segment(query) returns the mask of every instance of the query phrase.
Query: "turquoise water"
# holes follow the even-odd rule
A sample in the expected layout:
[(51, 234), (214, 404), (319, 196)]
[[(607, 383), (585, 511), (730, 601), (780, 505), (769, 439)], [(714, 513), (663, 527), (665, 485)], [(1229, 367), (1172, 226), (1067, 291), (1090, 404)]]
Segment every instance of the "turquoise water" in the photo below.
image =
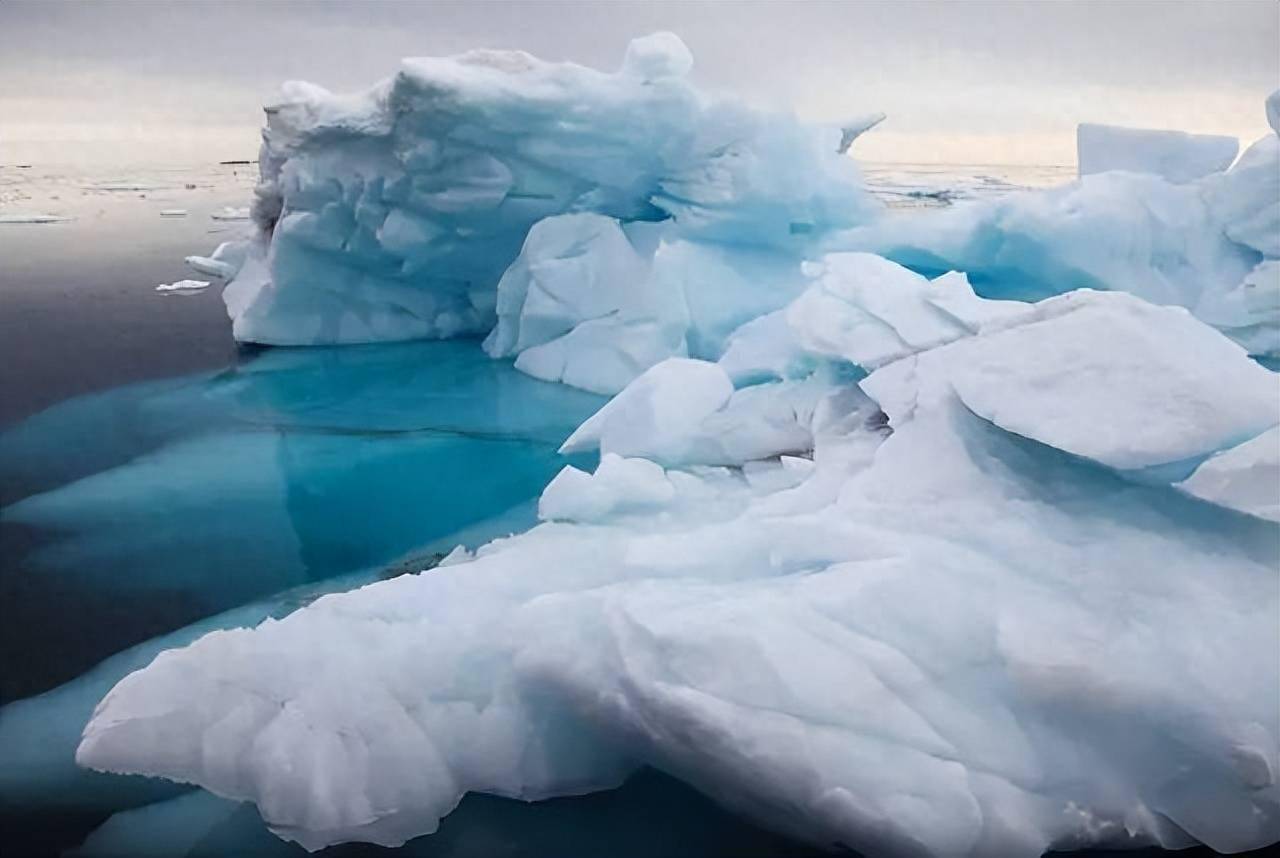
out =
[[(599, 397), (532, 379), (484, 355), (474, 340), (323, 349), (264, 351), (227, 370), (129, 386), (70, 400), (0, 434), (0, 467), (10, 499), (0, 512), (0, 534), (9, 550), (0, 595), (13, 617), (0, 634), (7, 647), (26, 649), (32, 658), (5, 661), (1, 686), (7, 699), (35, 694), (78, 674), (106, 655), (189, 622), (289, 587), (391, 563), (429, 543), (529, 500), (569, 461), (555, 452), (560, 442), (603, 402)], [(67, 635), (67, 615), (76, 616), (75, 635)]]

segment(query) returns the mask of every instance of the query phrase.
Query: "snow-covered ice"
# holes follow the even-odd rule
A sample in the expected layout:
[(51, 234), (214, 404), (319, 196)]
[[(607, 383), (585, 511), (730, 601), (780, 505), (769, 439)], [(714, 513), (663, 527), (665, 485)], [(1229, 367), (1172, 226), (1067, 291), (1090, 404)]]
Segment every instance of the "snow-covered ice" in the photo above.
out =
[(1235, 159), (1239, 149), (1239, 141), (1233, 137), (1148, 129), (1138, 129), (1087, 123), (1077, 126), (1077, 145), (1078, 171), (1080, 176), (1116, 170), (1158, 175), (1174, 183), (1186, 183), (1227, 169)]

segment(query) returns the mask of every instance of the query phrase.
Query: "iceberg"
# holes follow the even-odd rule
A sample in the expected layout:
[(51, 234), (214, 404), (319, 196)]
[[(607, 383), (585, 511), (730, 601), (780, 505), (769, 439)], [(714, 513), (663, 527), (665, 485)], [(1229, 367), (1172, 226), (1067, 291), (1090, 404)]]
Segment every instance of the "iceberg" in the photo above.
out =
[[(212, 386), (250, 426), (203, 434), (14, 504), (18, 522), (102, 532), (121, 503), (151, 509), (173, 462), (197, 462), (234, 497), (256, 498), (254, 454), (303, 487), (340, 462), (413, 500), (417, 473), (518, 501), (536, 477), (538, 523), (519, 534), (453, 549), (433, 568), (318, 598), (286, 615), (181, 640), (114, 684), (87, 721), (75, 759), (91, 770), (167, 778), (234, 802), (252, 802), (271, 831), (312, 851), (352, 840), (394, 846), (437, 830), (468, 793), (528, 802), (614, 789), (647, 769), (681, 781), (756, 824), (816, 846), (882, 856), (1036, 856), (1053, 849), (1205, 846), (1234, 853), (1280, 842), (1280, 525), (1276, 495), (1280, 378), (1251, 357), (1280, 352), (1276, 177), (1280, 137), (1260, 140), (1225, 172), (1206, 172), (1207, 144), (1106, 132), (1091, 140), (1128, 168), (1086, 175), (1073, 185), (907, 216), (889, 215), (867, 196), (845, 151), (871, 118), (819, 129), (697, 93), (686, 80), (693, 58), (672, 34), (634, 40), (615, 74), (498, 50), (405, 61), (396, 77), (349, 97), (295, 82), (268, 112), (251, 235), (190, 263), (220, 278), (238, 340), (293, 345), (485, 335), (483, 351), (534, 377), (613, 396), (603, 401), (450, 359), (448, 344), (410, 344), (390, 363), (338, 348), (316, 374), (296, 350), (278, 350)], [(103, 846), (166, 819), (216, 826), (230, 806), (199, 793), (114, 819), (96, 841)], [(335, 539), (358, 532), (363, 514), (313, 517), (301, 491), (285, 514)], [(480, 521), (482, 510), (432, 494), (431, 518)], [(512, 457), (480, 470), (460, 452), (511, 443)], [(454, 403), (455, 386), (479, 376), (493, 395)], [(430, 526), (408, 520), (397, 545)]]
[(1240, 142), (1233, 137), (1148, 129), (1138, 129), (1087, 123), (1077, 126), (1078, 171), (1080, 176), (1117, 170), (1158, 175), (1177, 185), (1226, 170), (1236, 158)]
[[(844, 369), (865, 324), (823, 328), (806, 352), (812, 408), (791, 410), (810, 447), (725, 466), (708, 424), (743, 395), (788, 381), (735, 387), (719, 364), (671, 357), (641, 375), (574, 433), (569, 446), (603, 450), (594, 474), (568, 467), (542, 493), (539, 527), (466, 553), (433, 570), (322, 598), (280, 620), (210, 634), (126, 677), (99, 703), (76, 755), (89, 768), (162, 776), (255, 804), (272, 831), (311, 850), (352, 839), (390, 845), (433, 831), (467, 791), (531, 800), (611, 788), (645, 764), (673, 775), (770, 828), (827, 848), (839, 844), (877, 855), (1037, 855), (1052, 848), (1205, 844), (1225, 852), (1254, 848), (1280, 840), (1280, 712), (1278, 525), (1237, 511), (1234, 489), (1193, 497), (1179, 480), (1276, 429), (1277, 378), (1191, 314), (1119, 293), (1077, 292), (1026, 306), (977, 298), (959, 276), (920, 283), (910, 271), (859, 254), (820, 259), (813, 283), (878, 323), (902, 345), (876, 351), (861, 372)], [(748, 399), (737, 416), (763, 421), (779, 399), (773, 394)], [(781, 316), (804, 335), (823, 317), (791, 312), (805, 292)]]
[[(286, 85), (282, 100), (268, 108), (253, 217), (262, 232), (226, 293), (235, 335), (241, 341), (291, 345), (441, 337), (487, 333), (495, 324), (498, 285), (536, 223), (559, 214), (594, 214), (632, 223), (670, 221), (686, 239), (796, 251), (826, 230), (852, 226), (871, 218), (879, 207), (862, 188), (853, 161), (840, 153), (841, 129), (814, 127), (698, 93), (684, 78), (693, 62), (679, 38), (662, 33), (632, 41), (620, 70), (608, 74), (569, 63), (546, 63), (520, 51), (472, 51), (455, 57), (406, 59), (396, 75), (362, 94), (340, 96), (303, 82)], [(531, 237), (530, 256), (556, 249), (550, 233)]]

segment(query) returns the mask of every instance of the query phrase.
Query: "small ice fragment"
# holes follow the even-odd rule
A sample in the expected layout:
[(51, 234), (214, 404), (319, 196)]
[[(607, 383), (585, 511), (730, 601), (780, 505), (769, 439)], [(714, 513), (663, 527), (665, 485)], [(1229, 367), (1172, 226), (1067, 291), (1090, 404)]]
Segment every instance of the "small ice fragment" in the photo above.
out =
[(846, 153), (857, 138), (885, 120), (886, 114), (882, 112), (876, 112), (856, 117), (842, 124), (841, 130), (842, 134), (837, 151), (841, 154)]
[(14, 223), (18, 224), (27, 223), (53, 223), (66, 221), (70, 218), (52, 214), (31, 213), (33, 214), (0, 214), (0, 223)]
[(250, 211), (249, 207), (236, 207), (226, 206), (219, 210), (212, 213), (211, 218), (215, 220), (246, 220), (250, 219)]
[(185, 217), (189, 213), (184, 209), (165, 209), (160, 212), (160, 217), (172, 218)]
[(156, 292), (193, 292), (205, 289), (210, 285), (210, 281), (204, 281), (188, 279), (183, 279), (170, 284), (161, 284), (156, 287)]

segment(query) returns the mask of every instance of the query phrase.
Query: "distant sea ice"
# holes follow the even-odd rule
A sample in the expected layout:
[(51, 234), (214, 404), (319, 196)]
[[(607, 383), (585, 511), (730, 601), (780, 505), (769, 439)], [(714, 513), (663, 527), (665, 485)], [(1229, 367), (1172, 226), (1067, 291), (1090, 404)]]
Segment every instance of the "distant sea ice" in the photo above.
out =
[(249, 207), (235, 207), (227, 206), (211, 214), (211, 218), (215, 220), (246, 220), (250, 219), (250, 211)]
[(17, 214), (0, 214), (0, 224), (8, 223), (15, 224), (38, 223), (55, 223), (70, 220), (70, 218), (54, 214), (34, 213), (19, 213)]
[(160, 284), (154, 289), (158, 292), (171, 292), (188, 293), (200, 291), (208, 287), (211, 282), (189, 279), (183, 279), (170, 284)]

